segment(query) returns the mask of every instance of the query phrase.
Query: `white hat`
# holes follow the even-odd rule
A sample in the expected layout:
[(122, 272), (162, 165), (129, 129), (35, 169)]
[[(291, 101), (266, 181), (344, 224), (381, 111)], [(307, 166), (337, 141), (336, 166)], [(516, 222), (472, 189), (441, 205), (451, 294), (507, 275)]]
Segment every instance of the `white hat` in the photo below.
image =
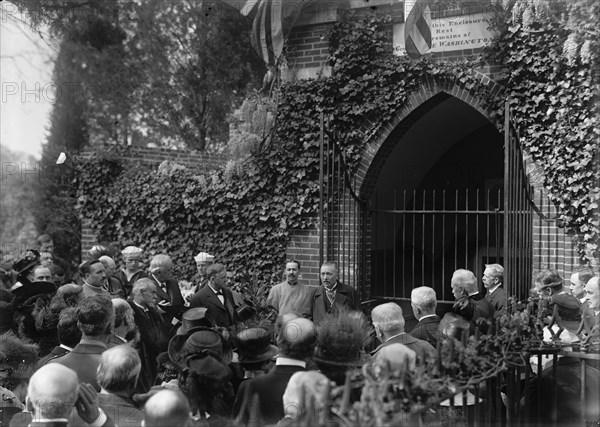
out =
[(193, 257), (196, 262), (207, 262), (212, 263), (214, 260), (214, 256), (209, 254), (205, 252), (200, 252), (197, 256)]
[(121, 253), (124, 257), (135, 256), (141, 256), (143, 252), (141, 248), (133, 246), (128, 246), (122, 250)]

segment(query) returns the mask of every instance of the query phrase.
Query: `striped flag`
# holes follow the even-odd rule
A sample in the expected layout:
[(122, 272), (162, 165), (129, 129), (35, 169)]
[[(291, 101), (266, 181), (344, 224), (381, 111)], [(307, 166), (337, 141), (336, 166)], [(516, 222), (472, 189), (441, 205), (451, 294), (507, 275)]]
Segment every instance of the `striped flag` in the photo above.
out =
[(405, 2), (405, 26), (404, 30), (405, 46), (407, 54), (410, 58), (416, 59), (428, 52), (432, 48), (431, 21), (431, 13), (428, 0), (417, 0), (413, 3), (409, 1)]
[(312, 0), (222, 0), (226, 3), (229, 4), (238, 10), (245, 16), (253, 20), (252, 39), (252, 45), (262, 59), (269, 65), (274, 65), (281, 54), (285, 42), (303, 7)]

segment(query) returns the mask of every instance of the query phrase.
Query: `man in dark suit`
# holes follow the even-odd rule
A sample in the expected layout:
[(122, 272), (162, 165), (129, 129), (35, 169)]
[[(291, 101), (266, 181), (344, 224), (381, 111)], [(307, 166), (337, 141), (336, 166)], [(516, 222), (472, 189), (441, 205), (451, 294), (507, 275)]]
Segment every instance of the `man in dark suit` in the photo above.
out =
[(96, 295), (96, 296), (84, 298), (77, 307), (77, 318), (78, 326), (82, 333), (82, 338), (72, 351), (49, 361), (49, 363), (59, 363), (75, 371), (79, 377), (79, 381), (91, 384), (96, 390), (101, 391), (96, 379), (96, 372), (102, 352), (106, 350), (113, 331), (114, 317), (114, 309), (110, 298), (106, 295)]
[(487, 291), (484, 298), (491, 303), (495, 311), (494, 316), (498, 316), (506, 306), (507, 302), (507, 296), (503, 286), (503, 280), (504, 268), (499, 264), (486, 264), (482, 279), (483, 284)]
[[(315, 349), (317, 334), (316, 327), (310, 320), (303, 318), (295, 318), (285, 323), (277, 336), (277, 343), (280, 355), (276, 360), (276, 364), (270, 372), (264, 375), (242, 382), (236, 396), (234, 404), (233, 415), (244, 425), (253, 424), (258, 425), (275, 424), (284, 417), (284, 411), (282, 398), (290, 378), (296, 372), (306, 370), (306, 362), (312, 355)], [(254, 420), (249, 417), (254, 413), (261, 418)], [(258, 402), (258, 408), (252, 408)]]
[(453, 306), (453, 312), (462, 316), (470, 322), (470, 333), (474, 333), (476, 328), (479, 327), (480, 331), (485, 333), (487, 330), (487, 321), (492, 321), (494, 314), (494, 308), (490, 302), (485, 299), (484, 295), (480, 293), (474, 273), (472, 271), (464, 269), (458, 269), (453, 274), (451, 281), (452, 292), (456, 300)]
[(82, 334), (77, 324), (77, 309), (73, 307), (69, 307), (62, 310), (59, 316), (59, 320), (57, 326), (57, 333), (60, 344), (53, 349), (50, 353), (41, 359), (39, 361), (35, 368), (38, 369), (46, 364), (51, 360), (68, 353), (78, 344), (81, 339)]
[(120, 345), (107, 350), (102, 354), (97, 373), (98, 382), (102, 388), (102, 392), (98, 396), (100, 407), (120, 426), (126, 426), (139, 427), (143, 418), (143, 414), (133, 402), (132, 397), (137, 383), (141, 368), (141, 361), (135, 349), (128, 345)]
[(426, 286), (422, 286), (412, 290), (411, 295), (411, 304), (413, 312), (418, 323), (410, 333), (415, 338), (426, 341), (431, 344), (434, 348), (437, 348), (438, 332), (438, 328), (441, 319), (436, 315), (437, 301), (436, 293), (433, 288)]
[(324, 262), (321, 267), (320, 272), (321, 285), (313, 294), (311, 306), (311, 313), (313, 322), (317, 325), (324, 319), (326, 315), (342, 307), (345, 307), (350, 310), (360, 311), (361, 307), (360, 299), (357, 291), (353, 288), (338, 281), (338, 271), (336, 265), (332, 262)]
[(158, 300), (157, 304), (159, 309), (162, 313), (165, 320), (174, 324), (177, 323), (173, 315), (165, 313), (162, 307), (166, 306), (175, 307), (177, 306), (184, 307), (184, 301), (177, 281), (172, 276), (173, 263), (170, 257), (164, 254), (159, 254), (154, 256), (151, 260), (149, 269), (150, 273), (150, 277), (156, 282)]
[(163, 318), (156, 309), (156, 303), (158, 298), (155, 284), (153, 280), (148, 278), (143, 278), (138, 280), (133, 284), (132, 293), (133, 298), (130, 304), (134, 312), (134, 319), (140, 335), (140, 340), (138, 344), (138, 349), (142, 364), (141, 372), (135, 392), (144, 393), (148, 391), (154, 383), (157, 372), (157, 358), (159, 354), (167, 350), (169, 338), (167, 333), (168, 325), (165, 325)]
[(234, 301), (232, 293), (226, 286), (227, 280), (227, 273), (224, 265), (218, 263), (209, 265), (206, 271), (208, 278), (207, 285), (197, 291), (191, 300), (190, 307), (203, 307), (207, 308), (206, 317), (211, 320), (217, 326), (233, 329), (238, 321), (238, 316), (234, 308)]
[(403, 344), (415, 352), (417, 357), (417, 364), (431, 364), (435, 362), (437, 355), (435, 348), (427, 342), (413, 337), (404, 331), (405, 321), (401, 307), (395, 303), (385, 303), (377, 306), (372, 310), (371, 315), (372, 321), (377, 337), (382, 343), (370, 353), (374, 357), (380, 349), (386, 346), (397, 343)]

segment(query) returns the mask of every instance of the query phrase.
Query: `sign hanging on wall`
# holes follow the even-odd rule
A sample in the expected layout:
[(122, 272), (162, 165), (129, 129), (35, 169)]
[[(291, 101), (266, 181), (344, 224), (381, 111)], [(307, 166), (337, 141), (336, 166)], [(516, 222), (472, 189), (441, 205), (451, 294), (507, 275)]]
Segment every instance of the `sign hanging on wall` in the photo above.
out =
[(404, 8), (405, 22), (393, 25), (393, 41), (394, 55), (408, 55), (413, 58), (430, 53), (448, 52), (461, 50), (482, 48), (489, 44), (495, 35), (489, 24), (491, 16), (491, 11), (481, 7), (476, 8), (460, 6), (454, 10), (440, 9), (441, 4), (424, 0), (405, 1)]

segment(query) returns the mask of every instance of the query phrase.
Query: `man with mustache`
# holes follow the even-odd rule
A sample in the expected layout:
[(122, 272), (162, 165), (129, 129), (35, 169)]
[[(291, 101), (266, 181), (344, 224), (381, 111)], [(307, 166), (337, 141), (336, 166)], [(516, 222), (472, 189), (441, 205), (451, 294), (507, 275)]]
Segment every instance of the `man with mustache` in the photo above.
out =
[(360, 299), (357, 291), (352, 287), (344, 284), (338, 281), (338, 271), (336, 265), (332, 262), (324, 262), (321, 267), (320, 272), (321, 286), (317, 288), (312, 299), (311, 312), (313, 322), (318, 325), (327, 314), (344, 307), (350, 310), (360, 311), (361, 307)]
[(279, 315), (285, 314), (291, 312), (295, 312), (306, 317), (310, 317), (312, 296), (317, 288), (313, 286), (309, 286), (298, 281), (300, 268), (300, 263), (296, 260), (291, 260), (286, 263), (285, 272), (285, 276), (286, 280), (273, 286), (270, 291), (267, 300), (267, 304), (277, 310)]

